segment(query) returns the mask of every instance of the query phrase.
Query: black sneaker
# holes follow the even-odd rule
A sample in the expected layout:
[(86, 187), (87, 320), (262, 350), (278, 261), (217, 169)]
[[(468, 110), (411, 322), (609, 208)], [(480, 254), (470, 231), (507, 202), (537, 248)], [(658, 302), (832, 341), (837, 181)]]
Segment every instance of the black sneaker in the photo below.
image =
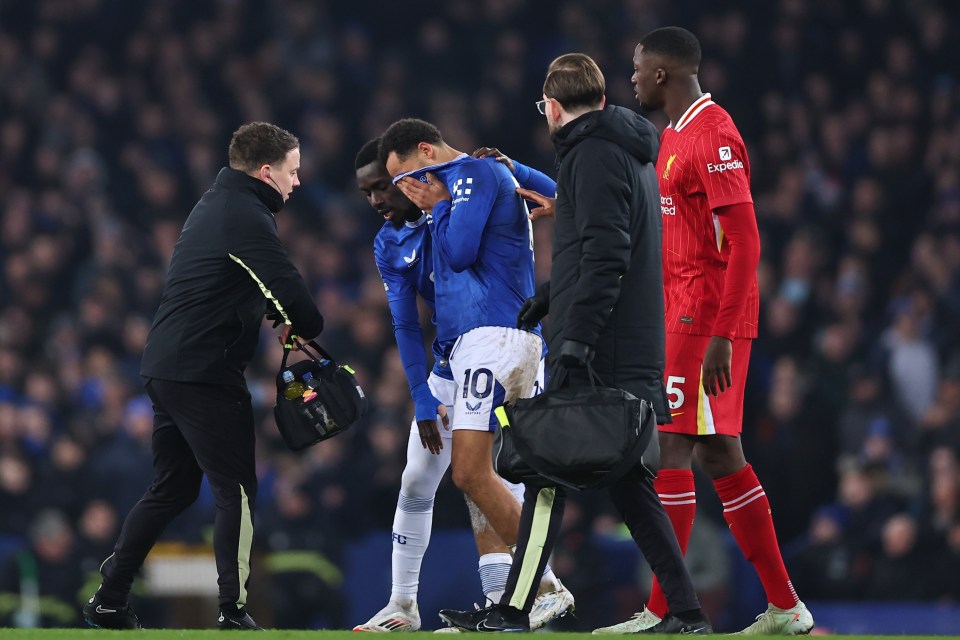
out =
[(440, 611), (440, 617), (451, 626), (468, 631), (485, 632), (530, 632), (529, 614), (507, 605), (498, 604), (474, 611), (460, 611), (445, 609)]
[(685, 622), (671, 614), (667, 614), (667, 616), (654, 626), (636, 633), (653, 634), (712, 634), (713, 630), (708, 621), (704, 618), (691, 622)]
[(221, 630), (263, 630), (246, 611), (244, 607), (232, 612), (221, 609), (218, 619), (218, 628)]
[(138, 619), (132, 608), (128, 605), (121, 607), (105, 605), (98, 594), (90, 598), (88, 602), (82, 609), (84, 620), (89, 627), (109, 629), (140, 629), (141, 627)]

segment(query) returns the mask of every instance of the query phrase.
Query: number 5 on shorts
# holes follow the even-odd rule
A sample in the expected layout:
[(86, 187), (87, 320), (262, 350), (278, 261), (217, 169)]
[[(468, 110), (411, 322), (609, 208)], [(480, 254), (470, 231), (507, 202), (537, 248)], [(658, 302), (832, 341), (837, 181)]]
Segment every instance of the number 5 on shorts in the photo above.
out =
[(677, 385), (685, 383), (685, 377), (677, 376), (669, 376), (667, 379), (666, 390), (669, 400), (669, 407), (671, 410), (679, 408), (683, 405), (685, 398), (683, 391)]

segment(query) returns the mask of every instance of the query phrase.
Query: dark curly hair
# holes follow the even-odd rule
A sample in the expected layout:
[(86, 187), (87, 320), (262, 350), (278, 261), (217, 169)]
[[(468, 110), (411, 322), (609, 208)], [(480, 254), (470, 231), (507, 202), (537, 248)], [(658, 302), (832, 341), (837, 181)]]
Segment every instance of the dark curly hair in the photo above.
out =
[(385, 163), (391, 152), (395, 152), (400, 160), (404, 159), (414, 152), (419, 143), (424, 142), (431, 144), (439, 144), (443, 142), (441, 134), (437, 127), (423, 120), (412, 118), (406, 118), (393, 123), (381, 136), (378, 156), (381, 162)]

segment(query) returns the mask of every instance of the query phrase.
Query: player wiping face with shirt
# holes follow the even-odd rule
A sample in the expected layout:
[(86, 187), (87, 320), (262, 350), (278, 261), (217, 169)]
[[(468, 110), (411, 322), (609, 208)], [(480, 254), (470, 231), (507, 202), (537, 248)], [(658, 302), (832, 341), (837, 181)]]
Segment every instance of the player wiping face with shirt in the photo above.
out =
[[(374, 242), (374, 253), (391, 310), (398, 347), (416, 407), (393, 528), (392, 583), (390, 602), (367, 622), (355, 627), (354, 631), (416, 631), (421, 627), (417, 601), (420, 565), (430, 538), (434, 493), (451, 460), (451, 431), (437, 428), (438, 413), (453, 412), (457, 387), (448, 363), (453, 340), (436, 340), (433, 344), (434, 366), (428, 367), (418, 315), (417, 298), (418, 294), (432, 311), (435, 307), (433, 242), (427, 216), (395, 187), (377, 155), (377, 139), (362, 147), (355, 162), (357, 184), (371, 206), (386, 219)], [(478, 548), (481, 582), (486, 599), (498, 600), (504, 589), (510, 561), (509, 550), (469, 498), (467, 500)], [(572, 597), (548, 570), (543, 579), (532, 622), (540, 626), (569, 609), (573, 603)], [(485, 147), (474, 155), (490, 155), (526, 186), (550, 192), (556, 187), (550, 178)], [(522, 487), (507, 484), (510, 491), (522, 499)], [(515, 495), (505, 494), (509, 500), (516, 501)]]

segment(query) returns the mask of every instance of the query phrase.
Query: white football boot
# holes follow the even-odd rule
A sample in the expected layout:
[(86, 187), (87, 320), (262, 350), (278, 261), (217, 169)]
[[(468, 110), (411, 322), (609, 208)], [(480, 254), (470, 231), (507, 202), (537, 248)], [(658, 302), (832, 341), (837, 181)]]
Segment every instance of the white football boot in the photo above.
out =
[(559, 618), (575, 610), (575, 599), (571, 592), (557, 579), (558, 589), (537, 596), (529, 616), (530, 627), (531, 631), (538, 630), (552, 620)]
[(812, 615), (803, 602), (799, 601), (796, 605), (789, 609), (781, 609), (770, 604), (765, 612), (757, 616), (756, 621), (748, 627), (737, 633), (747, 635), (802, 635), (809, 634), (815, 625)]
[(388, 605), (366, 622), (353, 628), (353, 632), (414, 632), (419, 630), (421, 626), (421, 621), (417, 605), (414, 602), (410, 608), (405, 608), (392, 600)]
[(661, 622), (661, 618), (649, 610), (645, 608), (640, 612), (636, 613), (627, 621), (610, 626), (596, 629), (591, 633), (595, 634), (623, 634), (638, 633), (647, 629), (651, 628)]

